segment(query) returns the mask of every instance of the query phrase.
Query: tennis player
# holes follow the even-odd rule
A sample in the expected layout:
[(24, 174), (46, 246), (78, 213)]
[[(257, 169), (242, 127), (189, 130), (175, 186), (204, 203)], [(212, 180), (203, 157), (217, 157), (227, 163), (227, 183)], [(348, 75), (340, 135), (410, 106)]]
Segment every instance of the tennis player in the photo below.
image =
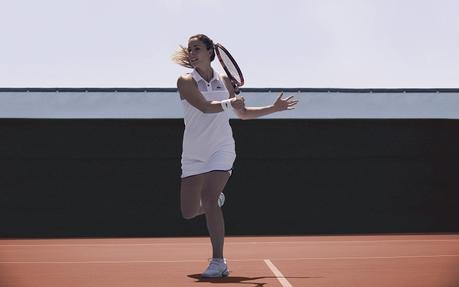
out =
[(182, 47), (173, 57), (175, 63), (194, 70), (178, 78), (177, 85), (184, 111), (185, 132), (184, 130), (181, 165), (182, 169), (181, 182), (181, 211), (184, 218), (188, 220), (204, 213), (212, 246), (213, 256), (207, 269), (202, 273), (201, 277), (223, 277), (229, 274), (226, 260), (223, 254), (224, 239), (225, 233), (224, 220), (221, 208), (224, 202), (223, 190), (232, 172), (232, 167), (236, 156), (235, 145), (229, 121), (228, 111), (232, 110), (240, 118), (244, 120), (256, 118), (276, 112), (293, 109), (298, 101), (290, 97), (283, 99), (281, 93), (272, 105), (264, 107), (246, 107), (243, 96), (236, 96), (230, 80), (226, 75), (221, 75), (212, 68), (211, 63), (215, 59), (214, 42), (203, 33), (189, 37), (188, 47)]

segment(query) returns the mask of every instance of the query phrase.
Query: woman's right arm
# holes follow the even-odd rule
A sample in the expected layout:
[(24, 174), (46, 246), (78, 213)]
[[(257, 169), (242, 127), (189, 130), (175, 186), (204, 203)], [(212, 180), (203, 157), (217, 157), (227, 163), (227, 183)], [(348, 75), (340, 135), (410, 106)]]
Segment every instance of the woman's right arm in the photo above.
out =
[(177, 81), (177, 87), (181, 97), (188, 101), (190, 104), (199, 110), (204, 113), (215, 113), (222, 112), (223, 108), (220, 101), (207, 101), (198, 89), (192, 77), (188, 75), (179, 77)]

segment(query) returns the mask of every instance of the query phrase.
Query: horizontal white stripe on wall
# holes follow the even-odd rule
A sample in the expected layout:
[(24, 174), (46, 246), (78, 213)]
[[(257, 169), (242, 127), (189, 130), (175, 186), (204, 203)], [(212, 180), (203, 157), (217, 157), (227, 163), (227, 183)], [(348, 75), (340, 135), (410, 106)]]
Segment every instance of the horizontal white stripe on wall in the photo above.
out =
[[(0, 118), (182, 118), (183, 112), (179, 96), (176, 91), (114, 92), (88, 91), (71, 92), (41, 91), (36, 92), (18, 91), (1, 91), (0, 96)], [(349, 118), (430, 118), (459, 119), (459, 92), (335, 92), (302, 92), (286, 92), (283, 96), (293, 96), (300, 100), (295, 110), (276, 113), (263, 118), (287, 118), (310, 119)], [(247, 106), (261, 106), (270, 105), (275, 99), (279, 92), (254, 91), (240, 93), (245, 97)]]

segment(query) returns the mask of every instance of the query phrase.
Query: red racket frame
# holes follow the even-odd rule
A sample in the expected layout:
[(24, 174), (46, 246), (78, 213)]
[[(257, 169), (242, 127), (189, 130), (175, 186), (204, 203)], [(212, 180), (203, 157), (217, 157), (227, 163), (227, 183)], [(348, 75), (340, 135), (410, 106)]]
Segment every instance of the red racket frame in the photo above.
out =
[[(217, 57), (225, 72), (235, 87), (236, 88), (240, 87), (244, 85), (244, 78), (242, 73), (237, 63), (227, 49), (222, 45), (218, 43), (216, 44), (215, 45), (215, 50)], [(241, 82), (239, 82), (232, 76), (224, 62), (220, 53), (219, 49), (226, 53), (229, 58), (235, 67), (238, 73), (241, 80)]]

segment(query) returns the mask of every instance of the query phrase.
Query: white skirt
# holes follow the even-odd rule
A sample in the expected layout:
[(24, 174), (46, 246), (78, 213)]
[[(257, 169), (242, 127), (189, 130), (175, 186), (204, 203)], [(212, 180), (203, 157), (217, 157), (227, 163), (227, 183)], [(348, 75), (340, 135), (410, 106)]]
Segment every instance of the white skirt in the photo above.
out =
[(231, 172), (233, 164), (235, 160), (236, 156), (235, 152), (231, 151), (224, 150), (220, 150), (212, 154), (208, 159), (204, 161), (186, 157), (182, 157), (181, 163), (182, 167), (182, 173), (181, 178), (183, 178), (208, 172), (216, 170), (225, 171), (229, 171)]

